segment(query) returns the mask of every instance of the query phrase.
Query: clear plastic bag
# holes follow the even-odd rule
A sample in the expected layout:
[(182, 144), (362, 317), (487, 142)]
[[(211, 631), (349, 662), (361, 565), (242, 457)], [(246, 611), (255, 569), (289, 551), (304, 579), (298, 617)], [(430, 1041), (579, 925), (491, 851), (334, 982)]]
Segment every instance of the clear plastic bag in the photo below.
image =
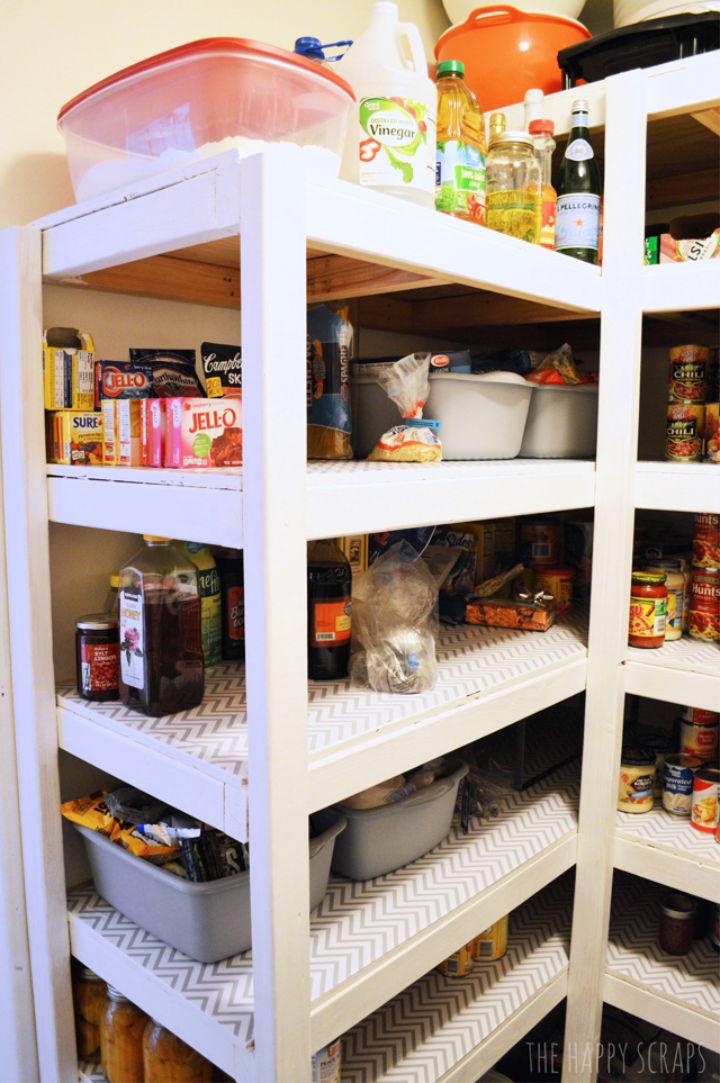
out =
[(442, 459), (442, 446), (437, 434), (440, 423), (435, 420), (423, 419), (423, 408), (429, 395), (429, 382), (430, 352), (409, 354), (381, 372), (378, 382), (398, 408), (402, 421), (381, 436), (367, 459), (375, 461), (431, 462)]
[(437, 679), (436, 650), (438, 588), (430, 570), (407, 543), (400, 542), (375, 561), (367, 571), (355, 579), (353, 586), (353, 642), (351, 662), (352, 683), (368, 686), (377, 692), (416, 693), (431, 690)]

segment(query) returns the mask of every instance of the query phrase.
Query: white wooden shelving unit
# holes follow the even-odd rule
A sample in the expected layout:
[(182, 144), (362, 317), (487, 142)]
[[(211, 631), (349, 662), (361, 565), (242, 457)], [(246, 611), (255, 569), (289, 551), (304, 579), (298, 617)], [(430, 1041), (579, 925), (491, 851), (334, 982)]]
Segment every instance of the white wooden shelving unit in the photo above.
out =
[[(69, 1083), (77, 1077), (68, 967), (70, 951), (240, 1082), (304, 1083), (313, 1050), (346, 1031), (344, 1080), (474, 1081), (568, 993), (568, 1042), (595, 1041), (603, 997), (612, 1002), (614, 956), (606, 956), (613, 863), (632, 872), (656, 878), (712, 895), (717, 884), (709, 852), (613, 825), (622, 704), (626, 691), (709, 707), (720, 700), (720, 681), (711, 650), (677, 643), (640, 660), (626, 646), (626, 612), (634, 506), (710, 510), (719, 500), (707, 469), (635, 463), (642, 315), (713, 308), (720, 297), (720, 267), (641, 268), (647, 124), (718, 106), (720, 84), (714, 57), (702, 57), (585, 87), (599, 125), (607, 122), (605, 263), (601, 270), (353, 186), (302, 172), (299, 154), (284, 146), (243, 161), (233, 151), (136, 185), (116, 200), (99, 198), (1, 235), (5, 360), (0, 377), (15, 714), (21, 801), (38, 812), (25, 832), (25, 879), (42, 1083)], [(308, 300), (356, 297), (361, 326), (455, 336), (480, 323), (602, 327), (598, 462), (522, 461), (395, 466), (361, 463), (305, 464), (305, 313)], [(595, 588), (588, 648), (582, 623), (563, 621), (543, 636), (465, 628), (442, 633), (439, 684), (427, 695), (404, 699), (339, 686), (307, 686), (305, 652), (306, 539), (426, 524), (595, 507)], [(240, 309), (244, 362), (245, 468), (211, 472), (56, 467), (45, 464), (40, 356), (43, 282)], [(221, 666), (210, 675), (202, 708), (151, 720), (112, 704), (88, 704), (54, 681), (50, 614), (49, 524), (195, 538), (245, 549), (247, 667)], [(58, 749), (152, 792), (252, 845), (253, 954), (218, 964), (195, 964), (144, 933), (85, 888), (66, 895), (59, 814)], [(450, 838), (420, 862), (365, 886), (335, 880), (319, 911), (309, 918), (307, 815), (313, 810), (551, 706), (588, 686), (580, 825), (576, 819), (577, 782), (569, 765), (506, 804), (497, 820)], [(452, 985), (428, 970), (473, 934), (516, 906), (510, 950), (504, 960)], [(549, 99), (562, 133), (575, 91)], [(572, 886), (558, 878), (576, 863), (573, 942), (567, 939)], [(589, 1083), (589, 1074), (567, 1068), (565, 1083)]]

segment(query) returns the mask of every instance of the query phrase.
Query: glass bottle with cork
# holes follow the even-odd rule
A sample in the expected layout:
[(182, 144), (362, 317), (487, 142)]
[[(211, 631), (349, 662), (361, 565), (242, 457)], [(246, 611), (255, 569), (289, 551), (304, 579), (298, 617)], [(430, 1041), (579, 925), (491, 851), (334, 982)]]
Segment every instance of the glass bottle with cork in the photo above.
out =
[(437, 68), (438, 114), (435, 205), (438, 211), (481, 224), (485, 219), (486, 173), (486, 149), (484, 117), (478, 100), (464, 82), (464, 63), (456, 60), (447, 60), (440, 63)]
[(599, 257), (602, 182), (600, 172), (590, 137), (589, 126), (589, 106), (586, 100), (579, 99), (574, 102), (572, 108), (572, 127), (561, 166), (558, 180), (555, 234), (555, 249), (562, 253), (596, 265)]

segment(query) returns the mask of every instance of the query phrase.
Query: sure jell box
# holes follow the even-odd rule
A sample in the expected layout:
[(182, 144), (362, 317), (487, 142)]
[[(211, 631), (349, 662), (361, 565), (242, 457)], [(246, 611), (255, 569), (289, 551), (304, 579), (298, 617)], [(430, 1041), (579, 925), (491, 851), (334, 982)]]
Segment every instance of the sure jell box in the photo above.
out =
[(48, 458), (50, 462), (69, 465), (101, 465), (103, 461), (103, 433), (102, 416), (99, 412), (89, 411), (58, 411), (46, 414)]
[(166, 399), (166, 439), (164, 463), (166, 467), (181, 468), (192, 468), (238, 466), (242, 464), (242, 405), (240, 399), (211, 399), (192, 397)]

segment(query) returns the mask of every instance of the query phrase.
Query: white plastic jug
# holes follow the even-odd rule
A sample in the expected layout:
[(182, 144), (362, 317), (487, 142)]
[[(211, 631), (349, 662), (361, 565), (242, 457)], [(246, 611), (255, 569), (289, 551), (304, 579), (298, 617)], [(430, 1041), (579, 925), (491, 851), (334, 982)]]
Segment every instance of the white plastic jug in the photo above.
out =
[(338, 73), (350, 83), (355, 91), (357, 102), (350, 120), (341, 176), (348, 180), (431, 207), (434, 203), (437, 93), (435, 85), (428, 75), (426, 55), (418, 29), (413, 23), (399, 23), (397, 4), (388, 0), (378, 0), (373, 5), (370, 25), (358, 38), (337, 67)]

